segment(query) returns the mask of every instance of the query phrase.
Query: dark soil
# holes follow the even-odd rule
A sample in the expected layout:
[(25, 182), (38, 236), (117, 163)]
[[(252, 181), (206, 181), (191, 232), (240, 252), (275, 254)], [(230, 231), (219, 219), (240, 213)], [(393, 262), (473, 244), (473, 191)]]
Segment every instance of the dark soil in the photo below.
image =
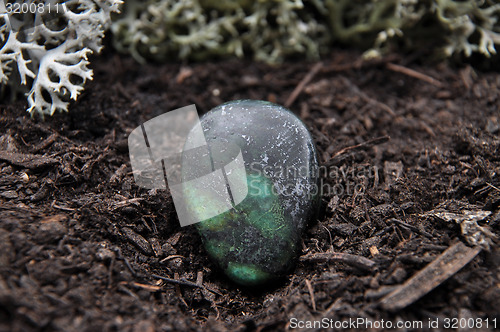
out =
[[(262, 331), (281, 330), (294, 327), (290, 320), (353, 319), (420, 321), (449, 318), (479, 318), (500, 321), (500, 252), (493, 236), (490, 251), (482, 250), (469, 264), (420, 299), (392, 313), (379, 305), (382, 297), (430, 263), (455, 242), (469, 243), (458, 224), (424, 214), (439, 207), (447, 211), (487, 211), (490, 216), (478, 222), (485, 232), (500, 233), (500, 74), (484, 73), (470, 67), (450, 68), (447, 64), (423, 65), (405, 61), (397, 56), (373, 62), (361, 62), (358, 52), (338, 51), (327, 60), (290, 107), (304, 120), (316, 141), (320, 159), (330, 170), (324, 180), (326, 191), (319, 219), (312, 220), (303, 237), (303, 255), (331, 251), (368, 258), (376, 265), (364, 268), (347, 260), (320, 262), (302, 259), (286, 280), (263, 289), (245, 289), (232, 284), (209, 260), (193, 227), (180, 228), (169, 191), (140, 189), (135, 185), (128, 158), (127, 135), (136, 127), (159, 114), (194, 103), (201, 114), (226, 101), (245, 98), (268, 100), (283, 104), (315, 64), (296, 62), (274, 67), (242, 60), (199, 64), (138, 65), (133, 60), (112, 54), (93, 59), (94, 79), (69, 112), (42, 120), (30, 118), (24, 101), (0, 104), (0, 331), (226, 331)], [(403, 65), (427, 76), (422, 78), (388, 69), (387, 62)], [(198, 283), (179, 285), (152, 275)]]

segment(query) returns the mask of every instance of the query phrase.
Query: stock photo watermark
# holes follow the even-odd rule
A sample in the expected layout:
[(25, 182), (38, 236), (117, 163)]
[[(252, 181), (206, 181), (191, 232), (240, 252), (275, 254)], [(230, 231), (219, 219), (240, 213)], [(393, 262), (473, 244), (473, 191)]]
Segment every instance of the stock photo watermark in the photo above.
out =
[(361, 317), (341, 320), (337, 320), (326, 317), (320, 320), (300, 320), (296, 318), (291, 318), (288, 323), (288, 329), (329, 329), (342, 330), (346, 329), (350, 330), (354, 329), (367, 330), (375, 329), (380, 330), (402, 329), (417, 330), (444, 329), (459, 329), (463, 330), (490, 329), (497, 329), (497, 318), (490, 319), (488, 318), (429, 318), (425, 320), (389, 320), (379, 319), (379, 320)]
[[(300, 167), (290, 166), (277, 166), (275, 167), (267, 166), (261, 169), (259, 162), (252, 162), (249, 167), (249, 171), (254, 174), (261, 175), (272, 178), (280, 178), (282, 183), (281, 187), (274, 186), (270, 189), (273, 194), (285, 197), (306, 195), (313, 196), (319, 195), (336, 196), (350, 196), (362, 194), (366, 191), (368, 185), (367, 181), (378, 179), (379, 167), (369, 165), (337, 167), (339, 166), (321, 166), (311, 173), (310, 167), (304, 166)], [(298, 179), (308, 176), (318, 178), (318, 183), (304, 188)], [(256, 182), (250, 181), (250, 185), (256, 194), (261, 195), (261, 190), (269, 188), (260, 188)], [(267, 191), (262, 194), (269, 194)]]
[(62, 1), (58, 0), (38, 1), (16, 1), (2, 0), (0, 3), (0, 19), (5, 20), (8, 31), (17, 32), (27, 30), (28, 32), (32, 30), (36, 27), (43, 24), (47, 24), (51, 21), (57, 20), (68, 12), (70, 6), (79, 4), (77, 1)]

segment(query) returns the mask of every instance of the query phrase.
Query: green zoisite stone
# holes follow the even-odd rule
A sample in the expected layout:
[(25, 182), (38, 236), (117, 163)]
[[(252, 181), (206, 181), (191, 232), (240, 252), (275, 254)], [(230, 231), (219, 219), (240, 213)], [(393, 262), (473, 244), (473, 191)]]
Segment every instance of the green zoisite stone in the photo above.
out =
[[(262, 101), (243, 100), (225, 103), (213, 109), (200, 119), (206, 142), (205, 147), (194, 134), (187, 138), (182, 163), (183, 194), (187, 211), (193, 220), (200, 221), (196, 225), (208, 254), (233, 281), (246, 286), (259, 285), (285, 275), (293, 268), (300, 246), (301, 235), (307, 223), (316, 212), (319, 200), (318, 178), (319, 169), (316, 152), (312, 138), (305, 126), (295, 115), (282, 106)], [(194, 158), (189, 149), (198, 149)]]

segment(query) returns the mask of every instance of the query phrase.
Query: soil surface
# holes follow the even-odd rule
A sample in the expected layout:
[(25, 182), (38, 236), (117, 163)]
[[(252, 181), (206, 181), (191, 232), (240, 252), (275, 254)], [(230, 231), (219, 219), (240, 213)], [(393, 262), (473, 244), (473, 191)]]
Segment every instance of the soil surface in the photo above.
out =
[[(30, 118), (25, 100), (0, 104), (0, 331), (259, 331), (283, 330), (325, 318), (337, 322), (361, 318), (375, 321), (408, 322), (438, 320), (441, 331), (446, 318), (481, 321), (483, 330), (493, 330), (493, 319), (500, 326), (500, 254), (497, 237), (500, 232), (500, 75), (466, 66), (455, 68), (445, 64), (422, 65), (395, 55), (376, 61), (363, 62), (357, 52), (338, 50), (320, 64), (294, 61), (275, 67), (240, 59), (198, 64), (139, 65), (130, 58), (109, 53), (92, 61), (94, 79), (68, 113), (42, 119)], [(322, 178), (324, 191), (320, 216), (311, 221), (303, 237), (303, 251), (295, 269), (285, 280), (262, 289), (237, 287), (208, 260), (194, 227), (180, 228), (169, 191), (140, 189), (134, 182), (128, 154), (127, 136), (138, 125), (167, 111), (195, 103), (200, 114), (225, 101), (249, 98), (286, 104), (303, 119), (313, 135), (325, 173)], [(420, 284), (401, 286), (443, 254), (452, 262)], [(423, 295), (384, 305), (386, 295), (404, 286), (407, 293)], [(460, 243), (472, 257), (466, 261), (444, 251)], [(344, 330), (367, 330), (367, 326), (349, 326)], [(447, 273), (451, 276), (445, 280), (437, 280)]]

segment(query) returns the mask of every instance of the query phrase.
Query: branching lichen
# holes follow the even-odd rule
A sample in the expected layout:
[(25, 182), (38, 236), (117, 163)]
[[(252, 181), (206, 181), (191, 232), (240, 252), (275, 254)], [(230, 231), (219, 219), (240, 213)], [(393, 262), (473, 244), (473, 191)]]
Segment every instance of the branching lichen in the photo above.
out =
[[(478, 52), (488, 57), (496, 53), (495, 44), (500, 45), (500, 3), (495, 3), (487, 0), (483, 1), (462, 1), (436, 0), (432, 8), (443, 27), (450, 33), (447, 39), (447, 44), (444, 48), (445, 55), (449, 56), (455, 53), (463, 52), (466, 56), (470, 56), (474, 52)], [(477, 34), (475, 43), (470, 40), (474, 38), (474, 34)]]
[(321, 45), (327, 46), (328, 38), (327, 27), (317, 22), (313, 11), (304, 10), (304, 3), (300, 0), (247, 1), (182, 0), (140, 1), (133, 0), (127, 2), (122, 16), (113, 22), (114, 45), (118, 50), (128, 52), (139, 61), (144, 62), (144, 58), (153, 58), (162, 62), (169, 57), (199, 59), (204, 59), (211, 56), (223, 56), (232, 55), (241, 56), (245, 53), (252, 53), (256, 59), (268, 62), (278, 62), (291, 55), (301, 54), (310, 59), (319, 57)]
[(495, 45), (500, 44), (500, 25), (499, 20), (500, 4), (492, 0), (371, 0), (365, 1), (353, 0), (262, 0), (258, 1), (236, 0), (152, 0), (146, 1), (128, 0), (124, 14), (113, 23), (114, 44), (119, 50), (131, 53), (139, 61), (151, 58), (162, 61), (170, 57), (178, 58), (205, 59), (211, 56), (220, 56), (250, 54), (256, 59), (268, 62), (278, 62), (291, 55), (297, 55), (315, 59), (334, 42), (365, 47), (367, 56), (377, 56), (390, 48), (401, 44), (411, 49), (433, 47), (446, 56), (461, 53), (469, 57), (474, 51), (488, 57), (496, 52)]
[(461, 1), (447, 0), (408, 0), (368, 1), (326, 0), (325, 5), (328, 10), (329, 20), (334, 39), (349, 43), (364, 44), (368, 41), (374, 46), (366, 52), (367, 56), (377, 56), (390, 46), (391, 38), (396, 37), (403, 41), (411, 49), (436, 47), (438, 52), (447, 57), (461, 53), (468, 57), (475, 51), (487, 57), (496, 53), (495, 44), (500, 44), (500, 24), (499, 20), (500, 6), (497, 2), (489, 0), (465, 0)]
[(0, 41), (2, 46), (0, 50), (0, 84), (9, 86), (14, 94), (21, 91), (26, 92), (29, 105), (28, 111), (32, 114), (51, 115), (57, 110), (66, 111), (70, 99), (76, 100), (86, 81), (92, 79), (92, 70), (87, 67), (89, 63), (87, 58), (90, 53), (100, 51), (104, 32), (110, 23), (110, 13), (118, 10), (121, 0), (88, 0), (63, 2), (55, 0), (44, 1), (44, 6), (37, 6), (43, 2), (32, 1), (27, 3), (36, 5), (37, 10), (18, 14), (6, 11), (0, 15)]

